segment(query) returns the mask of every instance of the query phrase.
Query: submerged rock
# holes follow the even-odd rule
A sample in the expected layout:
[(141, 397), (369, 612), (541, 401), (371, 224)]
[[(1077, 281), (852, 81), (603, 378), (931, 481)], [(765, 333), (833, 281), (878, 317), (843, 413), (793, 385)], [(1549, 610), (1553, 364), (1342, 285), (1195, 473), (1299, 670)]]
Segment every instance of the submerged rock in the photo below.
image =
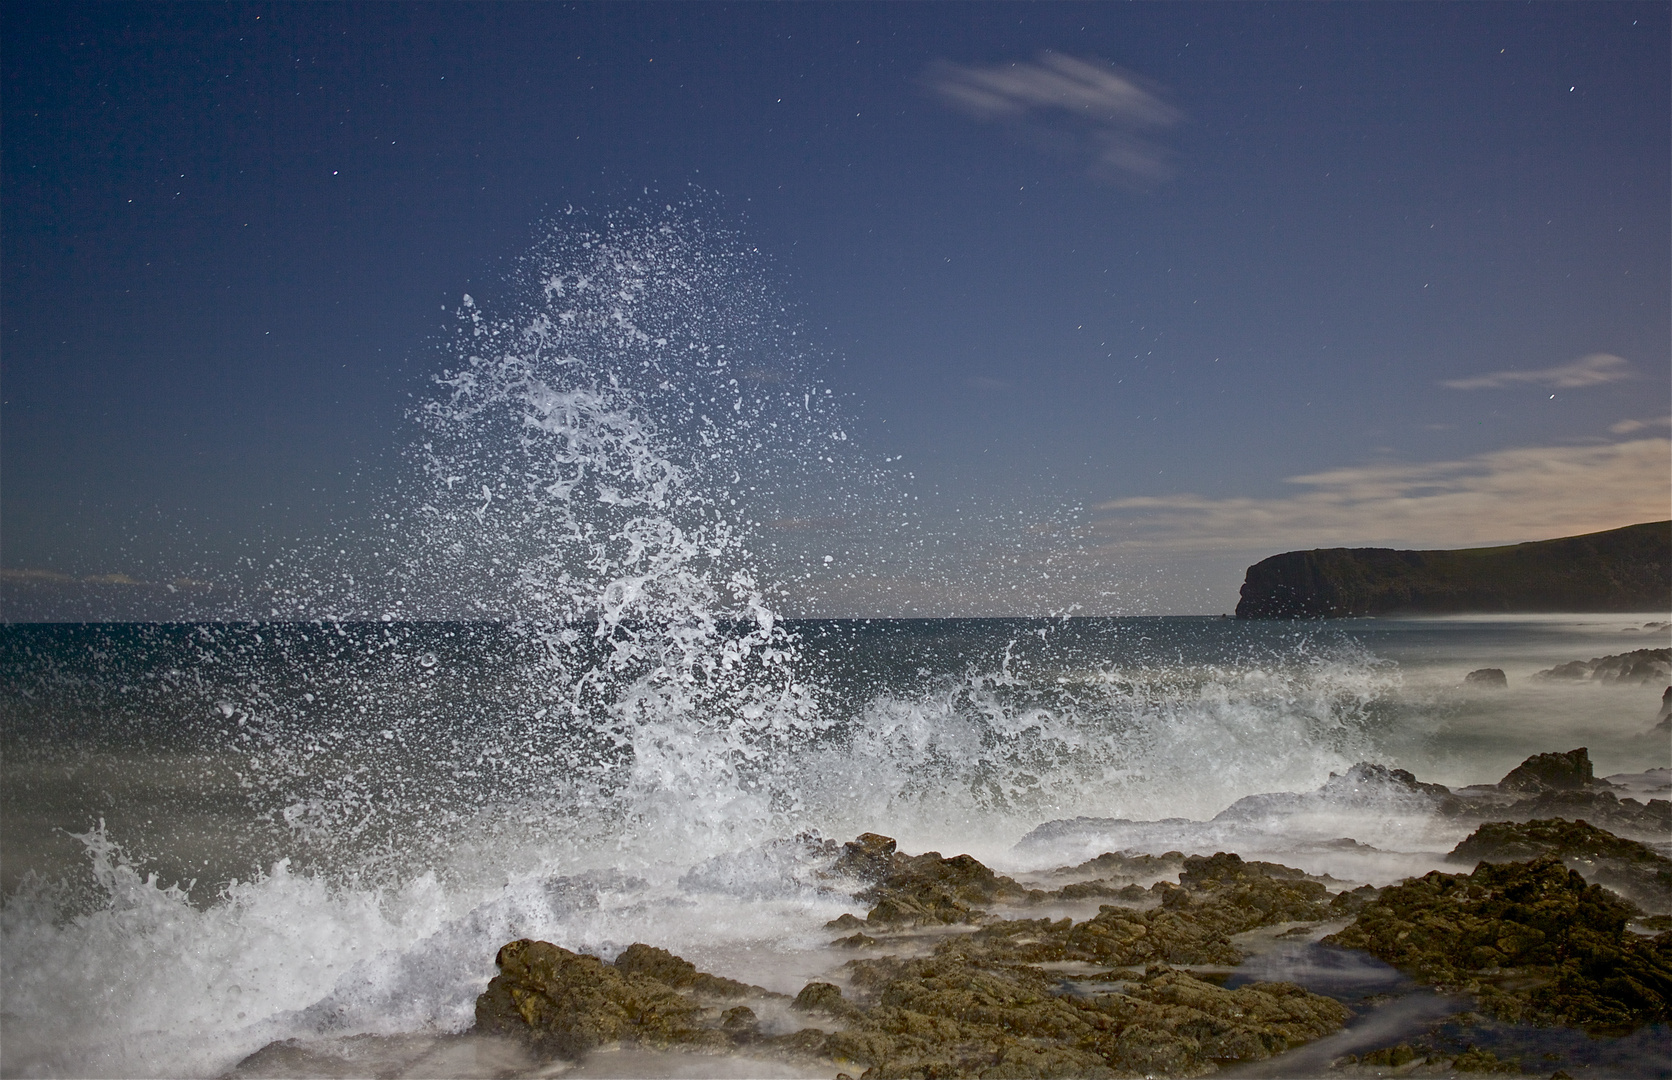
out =
[(1529, 862), (1480, 865), (1468, 876), (1433, 872), (1385, 890), (1345, 930), (1324, 939), (1325, 943), (1362, 949), (1429, 982), (1477, 994), (1483, 1009), (1503, 1020), (1568, 1023), (1596, 1032), (1621, 1032), (1672, 1017), (1672, 931), (1645, 940), (1625, 929), (1637, 909), (1605, 888), (1588, 882), (1548, 855)]

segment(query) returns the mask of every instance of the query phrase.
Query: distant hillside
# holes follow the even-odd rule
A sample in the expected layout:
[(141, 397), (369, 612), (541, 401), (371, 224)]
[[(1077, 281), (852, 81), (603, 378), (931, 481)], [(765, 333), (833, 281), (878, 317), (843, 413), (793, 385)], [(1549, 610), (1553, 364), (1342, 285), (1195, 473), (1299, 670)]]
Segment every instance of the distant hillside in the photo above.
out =
[(1672, 521), (1659, 521), (1585, 535), (1501, 547), (1424, 551), (1371, 548), (1291, 551), (1268, 558), (1248, 568), (1236, 612), (1237, 618), (1304, 618), (1402, 613), (1667, 611), (1672, 605)]

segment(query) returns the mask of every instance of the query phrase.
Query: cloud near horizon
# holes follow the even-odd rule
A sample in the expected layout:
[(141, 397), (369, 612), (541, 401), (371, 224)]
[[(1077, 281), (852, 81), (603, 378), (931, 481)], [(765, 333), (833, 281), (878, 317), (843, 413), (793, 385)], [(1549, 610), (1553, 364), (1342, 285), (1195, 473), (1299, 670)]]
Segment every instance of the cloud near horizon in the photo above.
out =
[(1520, 542), (1588, 533), (1668, 517), (1672, 474), (1672, 439), (1654, 438), (1598, 445), (1511, 448), (1452, 461), (1351, 467), (1287, 478), (1304, 490), (1284, 497), (1212, 499), (1190, 494), (1114, 499), (1094, 509), (1120, 513), (1093, 526), (1106, 551), (1245, 551), (1346, 546), (1439, 548)]
[(1632, 419), (1623, 419), (1610, 426), (1609, 432), (1619, 435), (1628, 434), (1654, 426), (1672, 427), (1672, 416), (1664, 416), (1648, 420)]
[(1170, 176), (1165, 150), (1136, 132), (1169, 128), (1183, 119), (1183, 113), (1160, 99), (1138, 76), (1123, 73), (1102, 59), (1083, 59), (1046, 50), (1032, 62), (1014, 62), (981, 67), (938, 61), (925, 73), (925, 83), (943, 102), (980, 120), (1006, 122), (1043, 145), (1067, 148), (1072, 154), (1091, 158), (1091, 172), (1106, 179), (1153, 182)]
[(1603, 384), (1632, 378), (1634, 374), (1626, 360), (1618, 356), (1605, 353), (1593, 353), (1569, 364), (1534, 370), (1507, 370), (1471, 377), (1442, 381), (1441, 385), (1453, 389), (1465, 390), (1499, 388), (1520, 384), (1537, 384), (1560, 389), (1573, 389)]

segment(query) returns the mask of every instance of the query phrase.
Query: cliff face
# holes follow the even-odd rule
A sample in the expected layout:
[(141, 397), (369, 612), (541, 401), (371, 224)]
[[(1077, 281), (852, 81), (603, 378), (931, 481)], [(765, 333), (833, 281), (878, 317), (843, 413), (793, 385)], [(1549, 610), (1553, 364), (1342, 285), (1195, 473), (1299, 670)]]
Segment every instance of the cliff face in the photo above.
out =
[(1288, 552), (1267, 558), (1248, 569), (1236, 612), (1237, 618), (1307, 618), (1398, 613), (1667, 611), (1672, 604), (1672, 520), (1572, 537), (1493, 548), (1427, 551), (1340, 548)]

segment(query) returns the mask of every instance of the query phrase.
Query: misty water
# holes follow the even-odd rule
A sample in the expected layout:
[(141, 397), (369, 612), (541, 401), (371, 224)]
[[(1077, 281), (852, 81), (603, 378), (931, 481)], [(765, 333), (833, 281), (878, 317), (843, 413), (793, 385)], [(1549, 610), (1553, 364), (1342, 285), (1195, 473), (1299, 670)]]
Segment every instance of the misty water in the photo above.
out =
[[(1268, 623), (1192, 617), (812, 620), (784, 618), (785, 597), (816, 597), (846, 565), (876, 579), (946, 574), (899, 478), (865, 456), (746, 247), (671, 210), (558, 229), (524, 262), (518, 296), (495, 310), (466, 297), (446, 362), (413, 413), (414, 436), (375, 516), (276, 561), (257, 622), (0, 627), (1, 1070), (7, 1075), (115, 1076), (222, 1075), (265, 1047), (271, 1069), (393, 1075), (532, 1074), (563, 1070), (509, 1047), (458, 1043), (503, 942), (526, 936), (609, 957), (636, 940), (668, 948), (708, 970), (789, 994), (842, 964), (823, 925), (856, 904), (824, 875), (813, 839), (883, 832), (909, 851), (966, 852), (1021, 878), (1104, 851), (1023, 839), (1044, 823), (1080, 816), (1131, 819), (1127, 850), (1237, 851), (1375, 886), (1434, 868), (1468, 829), (1382, 805), (1316, 818), (1202, 825), (1245, 795), (1309, 791), (1361, 761), (1380, 762), (1450, 786), (1493, 782), (1531, 753), (1587, 746), (1599, 774), (1640, 774), (1672, 764), (1665, 739), (1650, 735), (1661, 686), (1542, 682), (1533, 674), (1567, 661), (1667, 644), (1666, 613)], [(598, 1055), (572, 1075), (792, 1075), (785, 1064), (626, 1053)], [(1382, 986), (1388, 972), (1321, 971), (1316, 978)], [(1504, 690), (1464, 683), (1481, 666), (1505, 671)]]

